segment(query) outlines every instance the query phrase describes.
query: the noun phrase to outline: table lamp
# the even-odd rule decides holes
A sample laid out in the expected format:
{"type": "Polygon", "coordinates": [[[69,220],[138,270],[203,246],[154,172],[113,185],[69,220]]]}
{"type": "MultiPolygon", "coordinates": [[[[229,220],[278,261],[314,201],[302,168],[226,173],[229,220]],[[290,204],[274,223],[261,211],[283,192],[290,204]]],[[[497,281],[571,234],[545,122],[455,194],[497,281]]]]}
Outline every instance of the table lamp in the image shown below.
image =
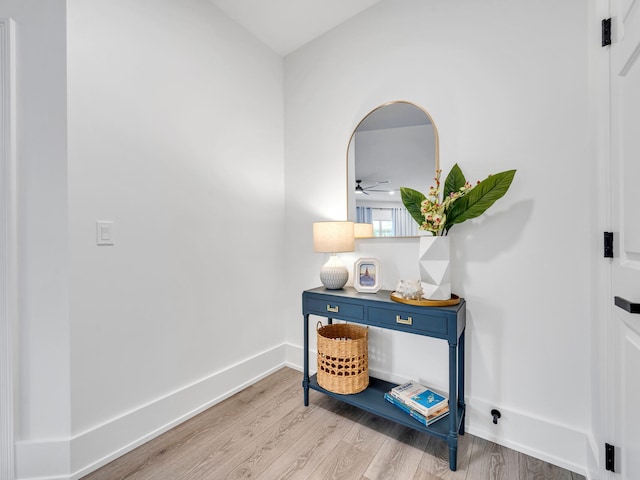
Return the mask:
{"type": "Polygon", "coordinates": [[[339,221],[337,222],[332,221],[328,222],[317,222],[313,224],[313,235],[314,251],[321,253],[332,253],[329,259],[323,266],[320,272],[320,280],[327,289],[341,289],[346,283],[348,279],[349,273],[347,269],[337,257],[335,253],[346,252],[351,252],[355,250],[354,229],[354,222],[339,221]]]}

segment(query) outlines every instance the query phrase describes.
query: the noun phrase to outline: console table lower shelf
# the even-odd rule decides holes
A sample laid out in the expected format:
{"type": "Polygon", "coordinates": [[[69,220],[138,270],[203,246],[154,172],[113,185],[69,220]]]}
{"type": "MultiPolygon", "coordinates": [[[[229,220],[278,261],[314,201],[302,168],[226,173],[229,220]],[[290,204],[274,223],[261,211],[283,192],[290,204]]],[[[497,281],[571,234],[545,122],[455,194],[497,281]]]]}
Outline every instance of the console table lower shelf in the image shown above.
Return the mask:
{"type": "MultiPolygon", "coordinates": [[[[450,417],[446,416],[427,427],[384,399],[384,394],[397,385],[374,377],[369,377],[369,387],[360,393],[344,395],[334,393],[323,388],[317,383],[317,374],[310,377],[308,388],[315,390],[349,404],[399,424],[446,441],[449,439],[450,417]]],[[[464,420],[465,407],[458,404],[456,430],[462,430],[461,426],[464,420]]]]}

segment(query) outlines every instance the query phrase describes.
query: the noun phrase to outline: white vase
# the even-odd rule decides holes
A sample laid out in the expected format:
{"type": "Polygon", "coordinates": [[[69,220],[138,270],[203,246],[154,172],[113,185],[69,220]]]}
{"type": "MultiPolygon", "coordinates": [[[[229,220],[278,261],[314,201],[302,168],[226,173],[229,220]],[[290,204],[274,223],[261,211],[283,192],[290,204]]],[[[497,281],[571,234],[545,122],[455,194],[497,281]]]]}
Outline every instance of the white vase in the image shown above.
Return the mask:
{"type": "Polygon", "coordinates": [[[450,240],[448,236],[421,236],[419,248],[419,267],[424,299],[433,300],[449,300],[451,296],[450,252],[450,240]]]}

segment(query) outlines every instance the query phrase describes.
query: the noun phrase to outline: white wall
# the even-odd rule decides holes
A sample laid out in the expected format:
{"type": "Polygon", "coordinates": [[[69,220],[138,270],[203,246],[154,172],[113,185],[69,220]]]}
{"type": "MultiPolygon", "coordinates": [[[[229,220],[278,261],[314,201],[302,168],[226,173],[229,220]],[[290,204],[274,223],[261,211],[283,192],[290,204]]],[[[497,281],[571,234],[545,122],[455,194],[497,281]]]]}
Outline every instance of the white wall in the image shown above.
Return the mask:
{"type": "MultiPolygon", "coordinates": [[[[452,228],[454,291],[467,298],[467,425],[471,432],[580,472],[584,471],[589,409],[589,321],[591,216],[581,186],[590,185],[587,142],[587,6],[583,1],[444,1],[397,0],[384,1],[285,58],[285,141],[288,273],[287,339],[292,345],[301,346],[300,292],[319,284],[317,272],[325,259],[311,248],[311,223],[318,220],[345,218],[345,155],[349,136],[362,117],[381,103],[401,99],[415,102],[430,111],[440,135],[440,162],[445,175],[456,161],[470,180],[515,167],[518,171],[510,191],[480,219],[452,228]],[[498,426],[491,424],[490,408],[498,407],[504,415],[498,426]]],[[[446,386],[446,345],[439,342],[372,331],[373,371],[390,378],[419,377],[438,386],[446,386]]],[[[354,254],[342,256],[349,263],[361,256],[377,256],[383,264],[383,288],[393,288],[399,278],[417,278],[417,239],[387,240],[361,240],[354,254]]]]}
{"type": "Polygon", "coordinates": [[[284,207],[282,59],[245,32],[206,0],[170,1],[48,1],[3,1],[0,16],[16,19],[18,53],[18,149],[20,204],[20,278],[19,377],[16,465],[18,478],[76,478],[260,377],[286,361],[278,294],[282,276],[284,207]],[[95,220],[115,220],[116,246],[100,248],[95,245],[95,220]]]}
{"type": "Polygon", "coordinates": [[[283,128],[282,59],[237,26],[207,0],[170,1],[120,0],[68,0],[69,173],[71,284],[72,473],[150,432],[168,426],[187,413],[198,410],[285,361],[278,285],[283,274],[283,128]],[[114,220],[117,241],[113,247],[96,247],[95,220],[114,220]]]}

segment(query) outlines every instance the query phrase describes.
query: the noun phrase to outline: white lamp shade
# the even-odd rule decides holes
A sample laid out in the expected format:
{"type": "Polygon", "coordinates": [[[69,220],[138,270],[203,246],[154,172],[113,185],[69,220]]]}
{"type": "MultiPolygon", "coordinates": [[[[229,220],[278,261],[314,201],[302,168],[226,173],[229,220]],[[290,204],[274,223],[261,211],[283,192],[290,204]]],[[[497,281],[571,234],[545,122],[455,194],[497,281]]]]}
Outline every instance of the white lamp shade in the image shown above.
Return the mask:
{"type": "Polygon", "coordinates": [[[349,222],[343,221],[341,222],[317,222],[313,224],[313,240],[315,252],[326,253],[353,252],[355,248],[354,231],[354,222],[349,222]]]}
{"type": "Polygon", "coordinates": [[[354,223],[354,233],[355,238],[369,238],[373,237],[373,224],[367,223],[354,223]]]}

